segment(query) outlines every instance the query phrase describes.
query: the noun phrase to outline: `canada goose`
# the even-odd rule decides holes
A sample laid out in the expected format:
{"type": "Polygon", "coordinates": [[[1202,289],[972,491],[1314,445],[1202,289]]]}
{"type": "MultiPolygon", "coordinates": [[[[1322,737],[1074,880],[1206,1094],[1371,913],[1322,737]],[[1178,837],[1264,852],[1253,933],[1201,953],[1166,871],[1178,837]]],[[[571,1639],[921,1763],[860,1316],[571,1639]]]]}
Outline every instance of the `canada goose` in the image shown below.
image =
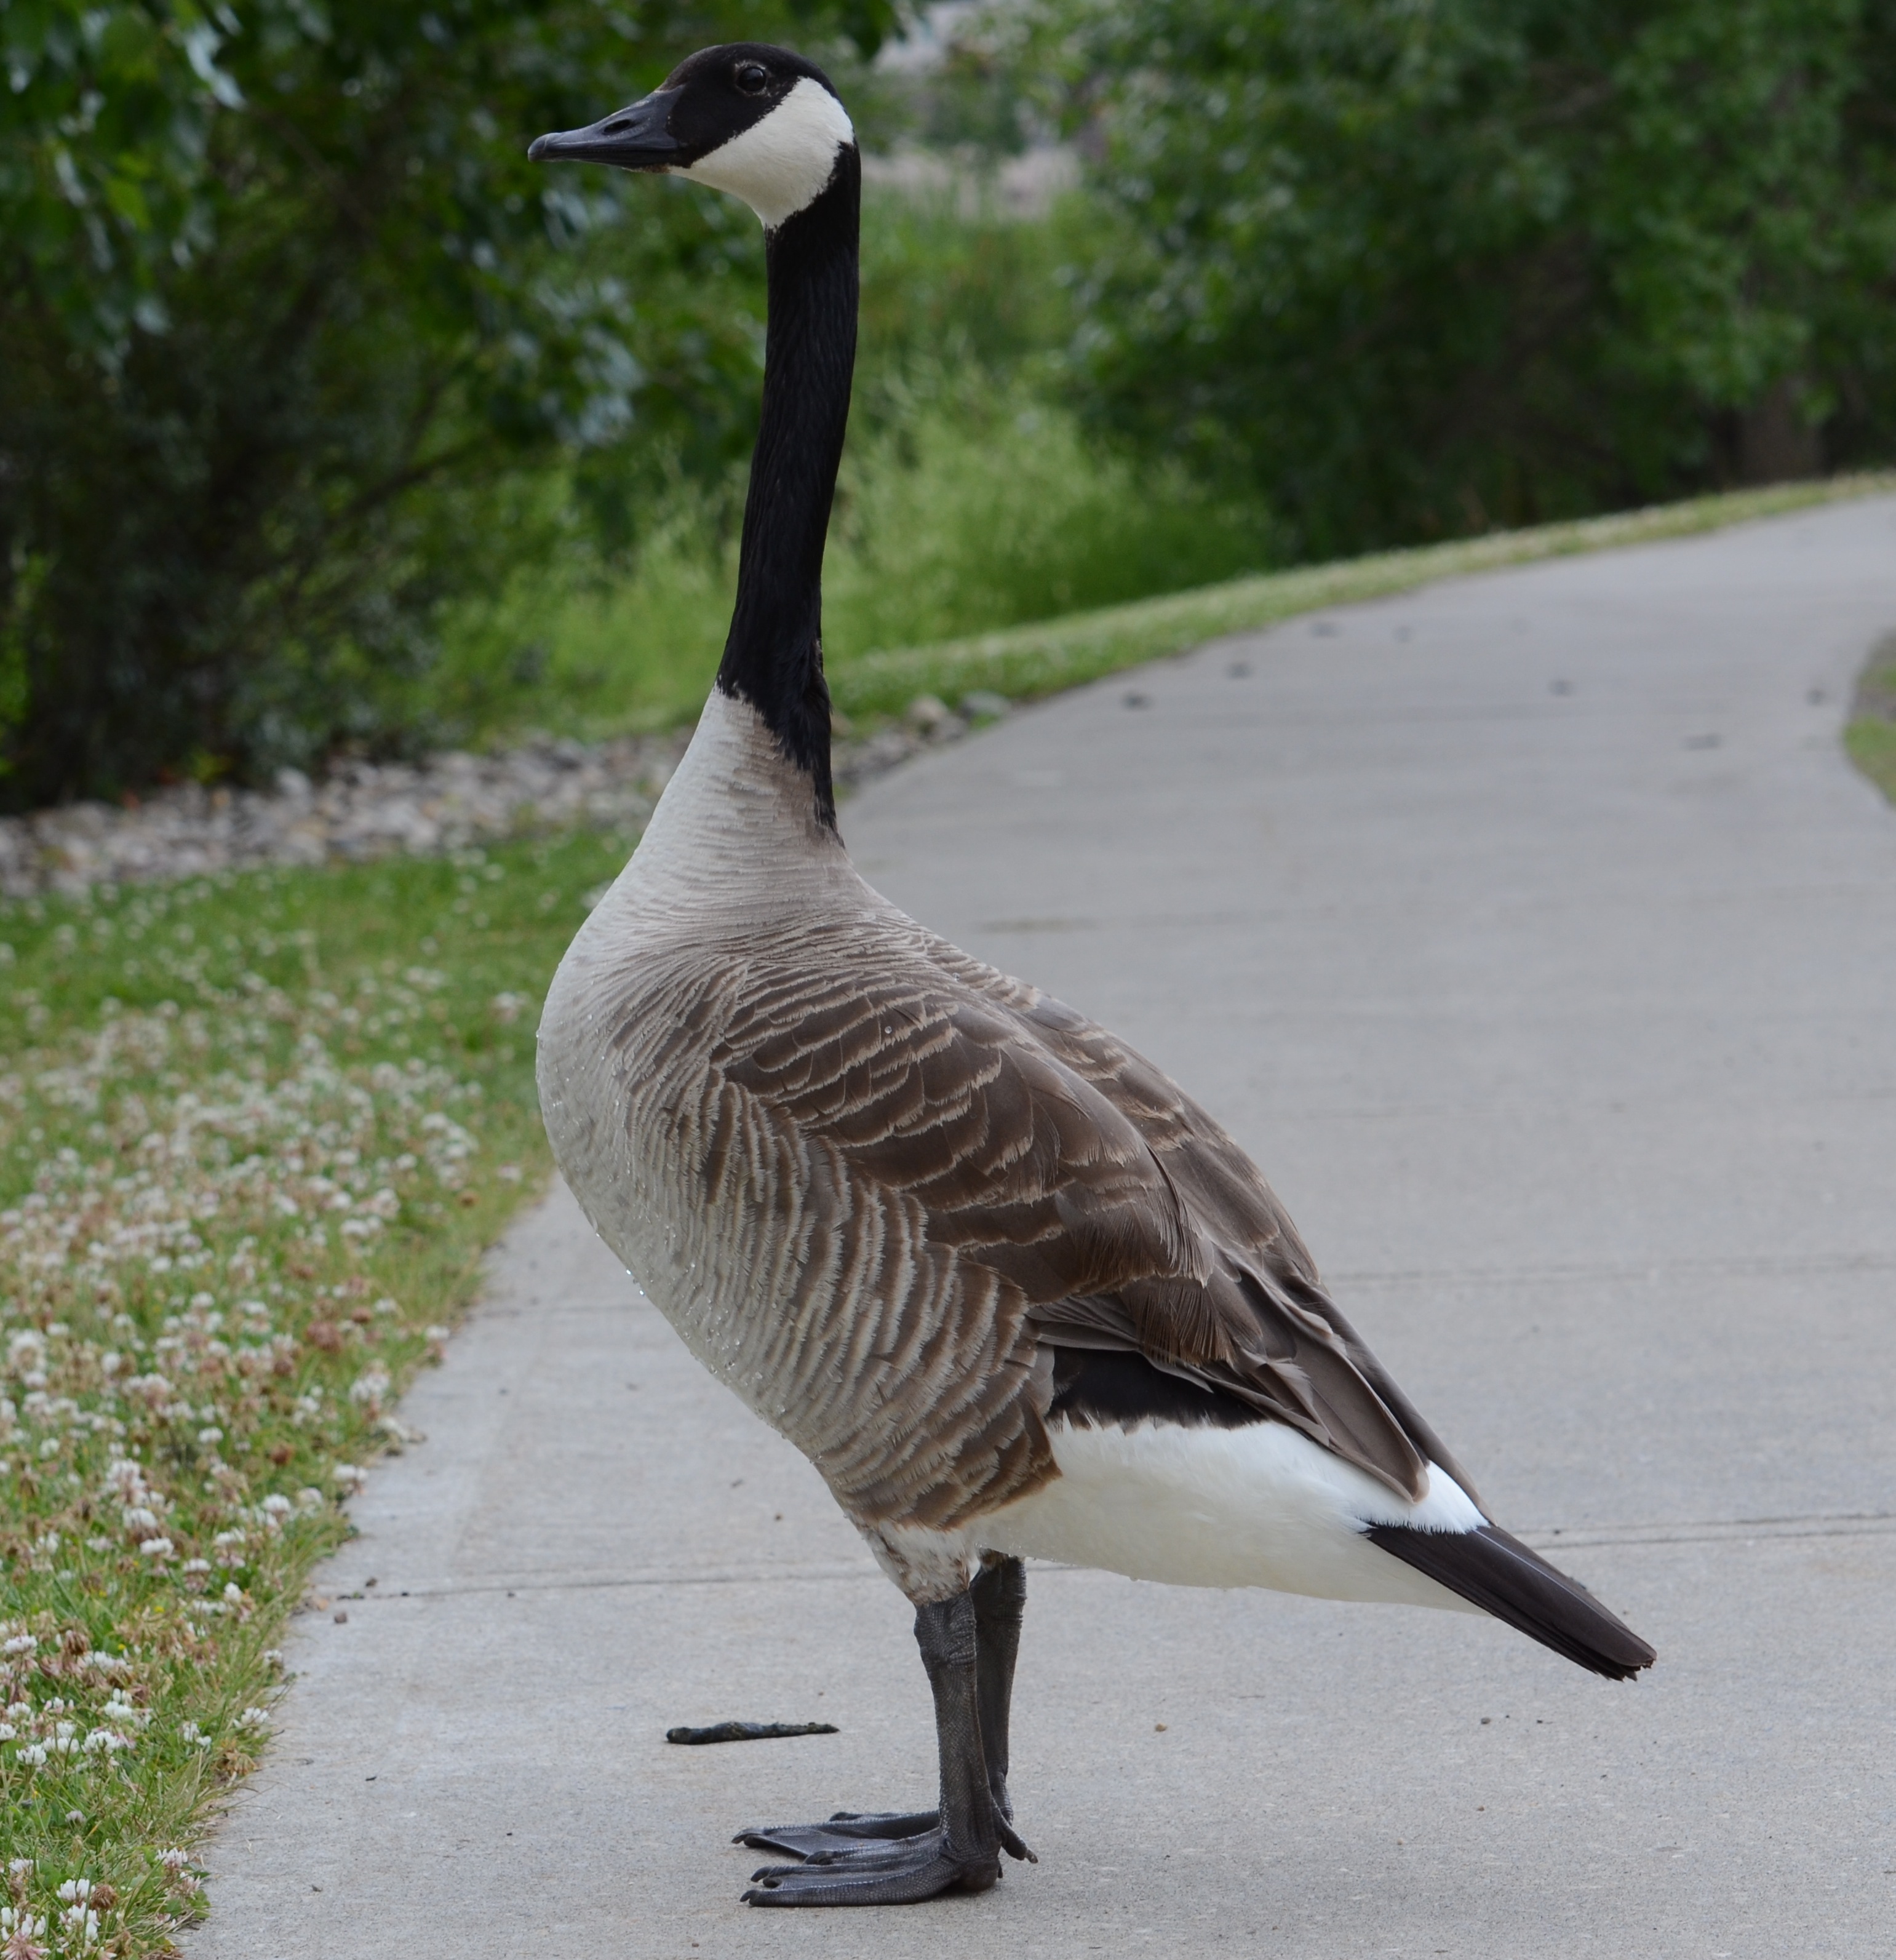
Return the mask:
{"type": "Polygon", "coordinates": [[[822,73],[792,53],[748,43],[695,54],[653,94],[586,129],[540,137],[530,154],[684,174],[746,199],[765,224],[770,310],[762,406],[728,644],[698,730],[633,858],[576,937],[549,991],[539,1038],[542,1106],[558,1161],[589,1218],[702,1362],[806,1455],[909,1600],[937,1711],[939,1809],[746,1830],[738,1841],[797,1860],[759,1871],[744,1898],[760,1906],[896,1903],[994,1884],[1002,1851],[1024,1858],[1006,1784],[1012,1682],[1029,1555],[1156,1580],[1487,1612],[1596,1673],[1621,1679],[1652,1663],[1654,1650],[1576,1585],[1487,1520],[1471,1481],[1326,1296],[1309,1254],[1260,1173],[1226,1134],[1163,1074],[1099,1026],[936,938],[870,889],[851,864],[835,826],[819,623],[820,560],[849,402],[855,337],[860,163],[849,117],[822,73]]]}

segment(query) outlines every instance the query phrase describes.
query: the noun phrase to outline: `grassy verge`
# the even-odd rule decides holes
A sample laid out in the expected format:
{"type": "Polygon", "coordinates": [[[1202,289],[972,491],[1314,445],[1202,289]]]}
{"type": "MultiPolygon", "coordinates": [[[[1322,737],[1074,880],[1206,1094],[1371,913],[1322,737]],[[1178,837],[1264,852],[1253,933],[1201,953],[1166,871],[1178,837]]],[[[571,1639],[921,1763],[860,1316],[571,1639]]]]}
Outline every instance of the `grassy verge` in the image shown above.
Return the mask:
{"type": "Polygon", "coordinates": [[[402,1446],[393,1405],[474,1292],[480,1252],[547,1166],[531,1081],[531,1035],[542,988],[593,887],[617,868],[628,840],[587,836],[437,861],[269,873],[0,908],[0,1828],[7,1867],[0,1946],[10,1958],[168,1952],[170,1932],[201,1909],[191,1850],[219,1791],[251,1767],[268,1733],[282,1633],[314,1561],[348,1535],[339,1503],[379,1451],[402,1446]]]}
{"type": "Polygon", "coordinates": [[[1896,476],[1879,473],[1709,497],[1631,513],[1503,533],[1258,576],[1000,632],[836,661],[829,676],[836,702],[849,714],[897,714],[922,693],[953,702],[971,690],[991,690],[1018,699],[1046,695],[1152,659],[1179,653],[1217,635],[1262,628],[1302,612],[1400,593],[1447,578],[1634,543],[1685,536],[1805,507],[1896,489],[1896,476]]]}
{"type": "Polygon", "coordinates": [[[1856,765],[1896,803],[1896,635],[1891,635],[1873,654],[1859,682],[1853,714],[1845,735],[1846,748],[1856,765]]]}
{"type": "MultiPolygon", "coordinates": [[[[1157,482],[1089,450],[1070,418],[1031,406],[1024,396],[980,395],[963,376],[891,432],[862,434],[848,457],[825,566],[826,656],[834,699],[852,718],[898,715],[921,694],[953,701],[977,689],[1030,698],[1319,607],[1390,595],[1448,577],[1697,532],[1896,487],[1896,476],[1864,476],[1695,499],[1676,504],[1280,571],[1226,575],[1270,557],[1268,528],[1253,514],[1206,498],[1181,479],[1157,482]]],[[[627,579],[603,587],[535,575],[481,619],[462,622],[431,684],[440,725],[489,740],[530,724],[591,739],[689,722],[705,696],[721,650],[735,580],[735,539],[721,535],[711,508],[682,501],[627,579]]]]}

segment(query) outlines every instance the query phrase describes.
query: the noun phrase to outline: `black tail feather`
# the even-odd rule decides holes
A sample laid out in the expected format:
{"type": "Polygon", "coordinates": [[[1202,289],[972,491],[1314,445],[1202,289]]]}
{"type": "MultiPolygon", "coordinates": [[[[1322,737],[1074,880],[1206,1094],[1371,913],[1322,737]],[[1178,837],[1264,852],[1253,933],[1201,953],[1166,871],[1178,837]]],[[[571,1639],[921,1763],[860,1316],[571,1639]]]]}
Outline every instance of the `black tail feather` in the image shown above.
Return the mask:
{"type": "Polygon", "coordinates": [[[1612,1679],[1629,1679],[1657,1659],[1655,1650],[1592,1599],[1589,1592],[1506,1532],[1487,1524],[1471,1532],[1434,1532],[1406,1526],[1370,1525],[1366,1534],[1373,1542],[1456,1594],[1583,1667],[1612,1679]]]}

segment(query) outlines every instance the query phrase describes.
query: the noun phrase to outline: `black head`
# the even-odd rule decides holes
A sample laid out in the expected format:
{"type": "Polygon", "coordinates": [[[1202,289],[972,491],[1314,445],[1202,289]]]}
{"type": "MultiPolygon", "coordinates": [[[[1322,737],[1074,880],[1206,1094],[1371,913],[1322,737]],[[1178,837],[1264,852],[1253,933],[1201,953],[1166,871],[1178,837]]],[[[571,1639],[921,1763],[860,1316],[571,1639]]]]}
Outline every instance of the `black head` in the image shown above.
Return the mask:
{"type": "Polygon", "coordinates": [[[595,161],[630,170],[680,173],[743,199],[772,231],[811,202],[829,185],[840,152],[854,144],[852,126],[829,81],[814,64],[788,51],[761,43],[735,43],[702,49],[683,62],[654,93],[587,128],[540,136],[529,149],[533,160],[595,161]]]}

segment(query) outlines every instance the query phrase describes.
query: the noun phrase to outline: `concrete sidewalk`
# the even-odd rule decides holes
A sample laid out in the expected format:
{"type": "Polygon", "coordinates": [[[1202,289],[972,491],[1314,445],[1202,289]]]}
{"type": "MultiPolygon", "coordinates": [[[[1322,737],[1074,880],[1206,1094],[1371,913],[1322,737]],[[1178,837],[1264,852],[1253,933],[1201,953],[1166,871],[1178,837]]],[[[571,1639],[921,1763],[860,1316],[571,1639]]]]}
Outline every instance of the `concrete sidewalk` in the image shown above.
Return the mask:
{"type": "Polygon", "coordinates": [[[699,1371],[556,1191],[496,1255],[491,1298],[404,1411],[432,1440],[376,1473],[325,1586],[349,1614],[300,1620],[278,1739],[210,1853],[212,1919],[186,1945],[193,1960],[479,1956],[1181,1955],[1863,1957],[1896,1949],[1896,816],[1844,764],[1837,738],[1854,670],[1896,616],[1896,500],[1836,506],[1713,536],[1512,571],[1292,624],[1062,698],[904,771],[847,807],[843,827],[870,879],[928,924],[1114,1026],[1204,1099],[1258,1156],[1357,1323],[1476,1476],[1495,1514],[1583,1578],[1660,1648],[1660,1666],[1634,1687],[1600,1683],[1497,1625],[1395,1609],[1148,1587],[1083,1571],[1035,1573],[1020,1673],[1014,1779],[1021,1828],[1042,1858],[983,1898],[852,1913],[752,1913],[736,1900],[756,1857],[727,1843],[737,1825],[929,1799],[933,1738],[907,1614],[803,1463],[699,1371]],[[692,1750],[666,1746],[667,1726],[730,1718],[834,1720],[835,1737],[692,1750]]]}

